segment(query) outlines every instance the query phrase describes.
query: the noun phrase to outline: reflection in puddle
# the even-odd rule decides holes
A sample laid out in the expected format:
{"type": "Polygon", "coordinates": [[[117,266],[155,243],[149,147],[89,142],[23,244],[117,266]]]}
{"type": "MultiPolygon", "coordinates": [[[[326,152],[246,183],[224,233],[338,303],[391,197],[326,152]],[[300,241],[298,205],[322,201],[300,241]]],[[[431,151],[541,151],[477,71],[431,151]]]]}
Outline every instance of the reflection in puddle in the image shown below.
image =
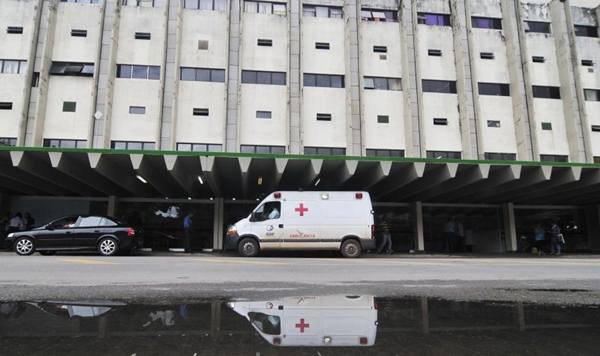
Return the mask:
{"type": "Polygon", "coordinates": [[[57,354],[89,355],[110,354],[142,355],[187,354],[234,354],[238,355],[299,354],[343,355],[364,353],[367,346],[370,354],[520,354],[533,353],[597,355],[600,348],[600,308],[596,306],[568,307],[511,303],[456,302],[425,298],[408,298],[390,299],[367,296],[313,296],[254,301],[240,300],[220,300],[175,304],[126,304],[118,302],[94,301],[71,303],[56,301],[12,303],[0,303],[0,355],[57,354]]]}

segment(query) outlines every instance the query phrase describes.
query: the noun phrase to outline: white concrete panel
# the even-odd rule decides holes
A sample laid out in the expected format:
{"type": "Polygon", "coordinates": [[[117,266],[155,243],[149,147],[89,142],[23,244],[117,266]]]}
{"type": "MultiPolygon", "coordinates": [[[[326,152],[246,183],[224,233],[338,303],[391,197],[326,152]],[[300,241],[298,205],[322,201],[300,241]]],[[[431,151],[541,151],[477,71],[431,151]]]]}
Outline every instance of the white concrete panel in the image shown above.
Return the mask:
{"type": "Polygon", "coordinates": [[[512,100],[510,97],[494,96],[480,96],[480,101],[481,115],[479,119],[482,146],[481,148],[483,152],[504,153],[517,153],[512,104],[512,100]],[[492,127],[488,127],[487,120],[493,120],[500,121],[501,125],[499,128],[492,127]]]}
{"type": "Polygon", "coordinates": [[[124,64],[162,65],[165,58],[165,42],[167,18],[165,8],[135,7],[122,7],[121,12],[119,35],[119,41],[117,57],[117,63],[124,64]],[[145,40],[135,39],[135,32],[148,32],[152,35],[150,40],[145,40]]]}
{"type": "Polygon", "coordinates": [[[569,147],[567,138],[562,100],[550,99],[536,98],[533,100],[534,110],[534,126],[538,136],[538,149],[541,154],[569,155],[569,147]],[[552,130],[542,130],[541,122],[552,122],[552,130]]]}
{"type": "Polygon", "coordinates": [[[403,92],[399,91],[365,90],[362,95],[364,110],[364,127],[365,147],[368,149],[406,149],[404,127],[405,129],[403,102],[403,92]],[[377,123],[377,115],[385,115],[389,116],[389,123],[377,123]]]}
{"type": "Polygon", "coordinates": [[[340,74],[345,73],[345,61],[341,59],[345,58],[345,48],[344,44],[345,34],[345,19],[308,17],[302,17],[302,22],[301,27],[302,31],[301,36],[302,45],[301,50],[303,72],[308,73],[317,73],[340,74]],[[315,42],[326,42],[330,44],[330,50],[315,49],[315,42]]]}
{"type": "Polygon", "coordinates": [[[100,47],[100,40],[102,25],[102,7],[98,4],[82,4],[64,3],[60,2],[58,6],[56,28],[54,39],[53,56],[53,61],[65,61],[86,62],[93,63],[97,62],[98,54],[100,47]],[[87,30],[87,37],[75,37],[71,36],[71,30],[87,30]]]}
{"type": "Polygon", "coordinates": [[[241,89],[240,124],[240,144],[259,145],[266,145],[287,146],[288,138],[287,121],[288,123],[287,90],[286,86],[274,85],[264,85],[242,84],[241,89]],[[256,118],[256,111],[271,111],[272,114],[271,119],[260,119],[256,118]]]}
{"type": "Polygon", "coordinates": [[[4,137],[17,138],[19,130],[18,123],[25,104],[24,101],[24,90],[29,86],[25,74],[0,74],[0,102],[12,102],[13,104],[12,110],[0,110],[0,137],[4,137]]]}
{"type": "Polygon", "coordinates": [[[303,145],[306,146],[329,147],[338,147],[342,148],[347,147],[346,136],[346,129],[348,124],[346,120],[346,90],[337,88],[326,88],[306,87],[303,89],[302,112],[302,121],[303,145]],[[316,118],[317,113],[330,113],[332,116],[332,121],[317,121],[316,118]]]}
{"type": "Polygon", "coordinates": [[[180,50],[180,66],[214,68],[219,68],[223,69],[227,67],[228,49],[228,18],[227,13],[215,11],[205,11],[184,9],[182,13],[182,24],[180,50]],[[198,49],[198,41],[203,40],[208,41],[208,50],[198,49]]]}
{"type": "Polygon", "coordinates": [[[426,79],[449,80],[456,80],[456,73],[454,52],[452,28],[445,26],[433,26],[419,25],[417,29],[418,42],[417,43],[417,49],[419,61],[418,63],[422,78],[426,79]],[[428,49],[437,49],[442,51],[442,56],[438,57],[428,55],[428,49]]]}
{"type": "Polygon", "coordinates": [[[478,29],[474,28],[472,31],[473,40],[473,44],[472,48],[474,60],[472,65],[476,75],[474,76],[478,82],[503,83],[510,83],[510,78],[508,69],[506,41],[501,31],[485,29],[478,29]],[[479,58],[482,52],[494,53],[495,58],[491,60],[479,58]]]}
{"type": "Polygon", "coordinates": [[[46,110],[46,117],[44,123],[43,137],[57,139],[74,139],[87,140],[93,114],[93,96],[94,82],[92,78],[80,77],[50,76],[49,82],[47,103],[46,110]],[[63,102],[68,101],[76,102],[76,112],[63,112],[63,102]]]}
{"type": "Polygon", "coordinates": [[[526,36],[526,41],[529,58],[526,58],[530,71],[531,80],[533,85],[552,86],[560,86],[560,80],[558,70],[558,62],[556,58],[556,49],[553,37],[545,34],[533,33],[528,33],[526,36]],[[545,58],[545,63],[533,63],[531,57],[534,56],[541,56],[545,58]]]}
{"type": "Polygon", "coordinates": [[[184,143],[205,143],[224,144],[225,140],[226,94],[225,83],[220,83],[180,81],[177,108],[177,114],[176,141],[184,143]],[[192,116],[193,108],[209,108],[209,116],[192,116]]]}
{"type": "Polygon", "coordinates": [[[583,88],[594,89],[600,89],[600,39],[596,38],[592,38],[576,37],[577,55],[577,62],[576,64],[583,88]],[[584,66],[581,65],[581,60],[592,60],[594,64],[594,67],[584,66]]]}
{"type": "Polygon", "coordinates": [[[394,77],[398,78],[402,76],[402,67],[400,27],[399,23],[395,22],[373,22],[361,21],[359,28],[359,36],[361,67],[361,74],[369,76],[394,77]],[[380,58],[381,53],[377,53],[373,52],[373,46],[387,46],[386,60],[380,58]]]}
{"type": "Polygon", "coordinates": [[[111,129],[111,140],[141,141],[152,142],[157,142],[158,125],[161,112],[160,101],[161,90],[159,80],[120,79],[116,79],[115,83],[111,129]],[[129,106],[142,106],[146,107],[146,113],[142,115],[129,114],[129,106]]]}
{"type": "Polygon", "coordinates": [[[35,6],[38,1],[28,0],[0,0],[0,45],[0,59],[17,59],[24,60],[28,58],[31,51],[32,40],[35,32],[35,6]],[[7,34],[6,29],[11,26],[23,27],[23,34],[7,34]]]}
{"type": "Polygon", "coordinates": [[[591,132],[591,125],[600,125],[600,102],[595,102],[587,101],[585,104],[585,108],[587,115],[589,127],[583,129],[586,129],[590,131],[590,134],[592,146],[591,148],[593,156],[600,156],[600,132],[591,132]]]}
{"type": "Polygon", "coordinates": [[[288,38],[288,26],[287,17],[277,15],[248,13],[244,12],[243,17],[241,45],[242,56],[241,61],[241,69],[250,70],[279,71],[287,71],[289,61],[288,38]],[[272,39],[272,47],[257,45],[257,39],[272,39]]]}
{"type": "Polygon", "coordinates": [[[435,151],[462,151],[461,137],[458,108],[458,99],[456,94],[423,93],[423,100],[424,104],[423,107],[422,126],[424,129],[422,136],[424,140],[426,150],[435,151]],[[448,126],[433,125],[433,118],[448,118],[448,126]]]}

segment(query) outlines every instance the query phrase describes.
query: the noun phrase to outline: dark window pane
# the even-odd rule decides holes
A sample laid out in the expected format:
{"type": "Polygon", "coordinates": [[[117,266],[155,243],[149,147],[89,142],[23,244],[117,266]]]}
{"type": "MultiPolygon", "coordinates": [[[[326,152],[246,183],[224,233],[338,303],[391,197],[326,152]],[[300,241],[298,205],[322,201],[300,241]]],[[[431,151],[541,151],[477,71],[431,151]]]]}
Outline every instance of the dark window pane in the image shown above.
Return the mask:
{"type": "Polygon", "coordinates": [[[255,71],[242,71],[242,83],[254,84],[257,82],[256,73],[255,71]]]}
{"type": "Polygon", "coordinates": [[[501,19],[494,18],[476,17],[472,17],[472,25],[474,28],[491,29],[498,29],[498,30],[502,29],[502,24],[501,19]]]}
{"type": "Polygon", "coordinates": [[[271,84],[271,73],[269,72],[257,72],[257,84],[271,84]]]}
{"type": "Polygon", "coordinates": [[[141,150],[143,147],[143,143],[141,142],[128,142],[127,145],[127,149],[132,150],[141,150]]]}
{"type": "Polygon", "coordinates": [[[304,74],[304,86],[308,87],[312,87],[316,86],[316,75],[314,74],[304,74]]]}
{"type": "Polygon", "coordinates": [[[489,83],[479,83],[479,94],[482,95],[508,96],[510,96],[509,84],[489,83]]]}
{"type": "Polygon", "coordinates": [[[533,96],[536,98],[561,99],[560,91],[560,87],[538,86],[533,86],[533,96]]]}
{"type": "Polygon", "coordinates": [[[134,65],[133,68],[132,74],[132,78],[137,79],[147,79],[148,77],[148,68],[149,67],[145,66],[134,65]]]}
{"type": "Polygon", "coordinates": [[[270,147],[268,146],[256,146],[256,153],[270,153],[270,147]]]}
{"type": "Polygon", "coordinates": [[[343,88],[344,86],[344,77],[340,75],[332,75],[331,78],[331,87],[334,88],[343,88]]]}
{"type": "Polygon", "coordinates": [[[222,146],[218,144],[209,144],[208,147],[208,151],[211,152],[218,152],[222,151],[222,146]]]}
{"type": "Polygon", "coordinates": [[[304,147],[304,154],[309,155],[317,154],[316,153],[316,148],[312,147],[304,147]]]}
{"type": "Polygon", "coordinates": [[[597,27],[591,26],[575,25],[574,27],[576,36],[587,37],[598,37],[598,31],[597,27]]]}
{"type": "Polygon", "coordinates": [[[389,89],[388,85],[388,81],[387,78],[374,78],[375,89],[383,90],[387,90],[389,89]]]}
{"type": "Polygon", "coordinates": [[[319,87],[330,87],[331,85],[331,83],[330,76],[326,75],[317,75],[317,84],[315,84],[319,87]]]}
{"type": "Polygon", "coordinates": [[[588,101],[600,101],[600,90],[596,89],[584,89],[585,100],[588,101]]]}
{"type": "Polygon", "coordinates": [[[550,33],[551,31],[550,23],[544,22],[529,21],[525,21],[525,32],[540,33],[550,33]]]}
{"type": "Polygon", "coordinates": [[[285,147],[277,146],[275,146],[271,148],[271,153],[276,154],[285,154],[285,147]]]}
{"type": "Polygon", "coordinates": [[[153,80],[160,80],[160,67],[158,66],[150,66],[149,68],[148,75],[148,79],[153,80]]]}
{"type": "Polygon", "coordinates": [[[246,145],[242,145],[240,151],[243,153],[253,153],[255,152],[255,148],[254,146],[246,145]]]}
{"type": "Polygon", "coordinates": [[[180,79],[184,81],[195,81],[195,74],[196,70],[193,68],[188,68],[182,67],[181,70],[180,79]]]}
{"type": "Polygon", "coordinates": [[[196,69],[196,80],[199,81],[209,82],[210,80],[210,76],[211,74],[210,69],[205,69],[200,68],[196,69]]]}
{"type": "Polygon", "coordinates": [[[445,93],[449,93],[453,94],[457,93],[456,86],[456,81],[427,80],[423,79],[422,82],[422,88],[423,92],[445,93]]]}
{"type": "Polygon", "coordinates": [[[133,66],[129,65],[119,65],[118,67],[118,71],[117,76],[120,78],[131,78],[132,74],[132,70],[133,66]]]}
{"type": "Polygon", "coordinates": [[[182,143],[178,143],[177,146],[177,150],[180,151],[191,151],[192,144],[182,143]]]}
{"type": "Polygon", "coordinates": [[[285,73],[275,72],[273,73],[272,74],[272,84],[275,85],[285,85],[286,83],[286,75],[285,73]]]}
{"type": "Polygon", "coordinates": [[[211,72],[211,81],[214,82],[225,82],[225,70],[221,69],[212,69],[211,72]]]}

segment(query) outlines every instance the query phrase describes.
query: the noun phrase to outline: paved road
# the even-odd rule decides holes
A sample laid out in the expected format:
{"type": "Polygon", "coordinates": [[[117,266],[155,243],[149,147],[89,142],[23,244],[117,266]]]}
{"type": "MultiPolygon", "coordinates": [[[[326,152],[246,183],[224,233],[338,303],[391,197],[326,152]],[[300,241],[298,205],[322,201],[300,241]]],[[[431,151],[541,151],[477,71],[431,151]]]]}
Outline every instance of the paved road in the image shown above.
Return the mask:
{"type": "Polygon", "coordinates": [[[106,257],[87,255],[34,256],[20,257],[10,253],[1,253],[0,258],[0,300],[45,299],[49,298],[86,299],[110,298],[125,299],[163,298],[244,297],[346,293],[386,296],[419,295],[458,299],[485,299],[600,304],[600,257],[518,258],[405,257],[399,256],[354,259],[303,257],[267,257],[250,259],[213,255],[106,257]]]}

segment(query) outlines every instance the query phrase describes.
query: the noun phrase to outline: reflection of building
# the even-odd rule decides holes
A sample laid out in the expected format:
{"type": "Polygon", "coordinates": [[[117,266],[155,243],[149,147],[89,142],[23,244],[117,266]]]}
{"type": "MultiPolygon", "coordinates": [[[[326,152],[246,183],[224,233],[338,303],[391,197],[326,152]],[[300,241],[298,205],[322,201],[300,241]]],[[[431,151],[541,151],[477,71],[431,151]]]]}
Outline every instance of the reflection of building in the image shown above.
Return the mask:
{"type": "Polygon", "coordinates": [[[161,226],[147,216],[148,212],[176,204],[195,212],[198,247],[222,248],[223,227],[248,213],[254,200],[276,189],[370,190],[379,209],[396,215],[394,243],[400,250],[441,251],[438,226],[455,213],[472,233],[475,252],[515,251],[519,235],[531,233],[524,211],[544,210],[543,219],[579,220],[577,236],[567,239],[569,250],[600,250],[599,174],[600,148],[599,0],[508,0],[330,1],[326,2],[219,0],[70,0],[1,0],[0,5],[0,157],[0,209],[35,211],[38,222],[64,214],[90,213],[128,216],[132,207],[140,211],[142,228],[165,238],[181,236],[180,220],[161,226]]]}

